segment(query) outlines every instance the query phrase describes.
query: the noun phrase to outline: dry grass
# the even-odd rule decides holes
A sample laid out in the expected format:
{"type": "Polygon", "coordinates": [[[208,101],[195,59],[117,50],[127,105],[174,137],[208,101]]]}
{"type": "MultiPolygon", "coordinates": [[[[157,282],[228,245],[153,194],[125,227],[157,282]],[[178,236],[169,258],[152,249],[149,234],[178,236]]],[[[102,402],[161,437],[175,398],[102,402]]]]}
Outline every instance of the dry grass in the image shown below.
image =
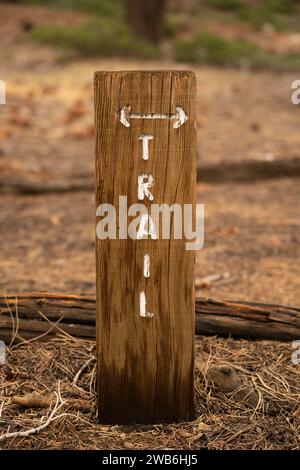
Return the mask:
{"type": "Polygon", "coordinates": [[[97,423],[95,408],[95,377],[94,342],[75,340],[61,336],[46,342],[36,341],[9,348],[7,365],[0,367],[0,447],[14,449],[200,449],[299,449],[300,408],[299,395],[300,366],[291,364],[291,344],[273,342],[253,342],[214,338],[197,338],[196,382],[197,419],[193,422],[167,425],[135,426],[104,426],[97,423]],[[242,401],[237,401],[234,394],[226,395],[211,387],[205,379],[202,371],[211,364],[228,364],[235,367],[244,382],[251,386],[262,398],[255,410],[242,401]],[[31,406],[23,407],[16,397],[32,394],[49,405],[42,408],[31,406]],[[28,431],[48,422],[52,412],[51,421],[36,434],[3,438],[3,434],[28,431]],[[54,405],[59,405],[58,410],[53,412],[54,405]]]}

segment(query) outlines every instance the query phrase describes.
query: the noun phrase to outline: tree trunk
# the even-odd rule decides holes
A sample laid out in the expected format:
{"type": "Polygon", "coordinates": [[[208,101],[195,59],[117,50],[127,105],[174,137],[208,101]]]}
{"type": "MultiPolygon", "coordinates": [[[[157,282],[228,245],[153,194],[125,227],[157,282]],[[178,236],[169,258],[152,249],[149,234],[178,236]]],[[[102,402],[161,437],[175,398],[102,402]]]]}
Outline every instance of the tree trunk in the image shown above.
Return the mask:
{"type": "Polygon", "coordinates": [[[163,26],[164,16],[167,0],[127,0],[127,19],[135,35],[139,38],[147,40],[154,43],[158,43],[161,39],[163,35],[163,26]]]}

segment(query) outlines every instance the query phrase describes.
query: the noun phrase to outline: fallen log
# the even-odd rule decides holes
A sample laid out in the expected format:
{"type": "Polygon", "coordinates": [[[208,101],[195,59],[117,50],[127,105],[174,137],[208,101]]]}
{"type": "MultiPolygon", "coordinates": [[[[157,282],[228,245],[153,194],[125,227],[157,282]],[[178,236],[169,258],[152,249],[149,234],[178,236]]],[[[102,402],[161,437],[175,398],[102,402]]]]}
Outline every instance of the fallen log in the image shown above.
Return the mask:
{"type": "MultiPolygon", "coordinates": [[[[25,293],[13,295],[0,296],[0,339],[6,342],[28,340],[39,336],[46,337],[64,333],[73,336],[88,339],[95,339],[95,321],[96,305],[94,296],[82,295],[66,295],[43,293],[25,293]]],[[[209,335],[230,336],[240,338],[292,341],[300,338],[300,308],[277,305],[236,301],[224,301],[200,297],[196,299],[195,309],[196,317],[195,330],[196,334],[209,335]]]]}
{"type": "Polygon", "coordinates": [[[240,162],[227,162],[225,161],[210,165],[203,166],[199,165],[197,169],[197,181],[211,183],[238,182],[236,183],[273,179],[286,177],[291,178],[300,178],[300,158],[294,157],[295,158],[276,159],[268,161],[268,160],[247,160],[240,162]]]}
{"type": "MultiPolygon", "coordinates": [[[[197,182],[213,183],[236,182],[251,182],[254,180],[272,179],[285,177],[296,178],[300,178],[300,158],[297,157],[288,159],[278,159],[270,161],[253,160],[240,162],[221,162],[211,165],[199,165],[197,169],[197,182]]],[[[55,193],[59,193],[81,191],[94,191],[94,175],[91,171],[84,174],[73,174],[62,176],[53,172],[32,174],[32,172],[16,169],[12,166],[4,171],[0,169],[0,193],[8,194],[12,193],[34,195],[34,194],[55,193]]]]}

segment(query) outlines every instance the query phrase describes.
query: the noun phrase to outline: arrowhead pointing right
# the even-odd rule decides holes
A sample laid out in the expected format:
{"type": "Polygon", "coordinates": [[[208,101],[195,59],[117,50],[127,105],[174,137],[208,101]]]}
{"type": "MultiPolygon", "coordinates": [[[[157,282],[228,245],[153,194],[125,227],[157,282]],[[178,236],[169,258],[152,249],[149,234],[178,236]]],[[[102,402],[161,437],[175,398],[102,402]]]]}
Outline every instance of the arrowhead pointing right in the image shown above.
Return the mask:
{"type": "Polygon", "coordinates": [[[176,120],[173,126],[173,128],[178,128],[185,123],[188,119],[188,117],[183,109],[179,106],[176,107],[177,115],[178,120],[176,120]]]}

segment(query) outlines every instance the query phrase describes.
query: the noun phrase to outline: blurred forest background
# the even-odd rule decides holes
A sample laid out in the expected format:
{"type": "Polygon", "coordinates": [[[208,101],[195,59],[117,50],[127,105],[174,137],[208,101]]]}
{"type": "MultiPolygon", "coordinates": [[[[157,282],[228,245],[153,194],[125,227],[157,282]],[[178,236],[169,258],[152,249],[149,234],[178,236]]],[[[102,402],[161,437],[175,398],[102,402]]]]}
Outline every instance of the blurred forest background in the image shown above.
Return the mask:
{"type": "Polygon", "coordinates": [[[296,69],[300,67],[299,51],[300,47],[300,4],[295,0],[147,0],[142,1],[136,0],[23,0],[10,2],[31,5],[41,5],[53,8],[83,12],[82,21],[68,23],[48,20],[47,24],[39,25],[33,20],[24,22],[23,26],[34,40],[68,49],[79,55],[128,56],[147,59],[160,58],[171,58],[178,61],[196,64],[208,63],[223,66],[250,66],[254,68],[271,68],[277,70],[296,69]]]}
{"type": "Polygon", "coordinates": [[[0,107],[0,239],[2,257],[0,261],[0,288],[2,292],[41,290],[56,292],[95,292],[94,259],[94,168],[93,75],[96,70],[189,68],[196,72],[198,86],[198,200],[206,205],[205,248],[197,253],[196,284],[198,295],[234,299],[300,304],[299,284],[300,268],[295,261],[300,254],[299,215],[300,138],[299,125],[299,108],[291,103],[291,83],[300,77],[300,3],[292,0],[62,0],[0,1],[1,46],[0,51],[0,79],[5,80],[7,88],[7,104],[0,107]]]}

